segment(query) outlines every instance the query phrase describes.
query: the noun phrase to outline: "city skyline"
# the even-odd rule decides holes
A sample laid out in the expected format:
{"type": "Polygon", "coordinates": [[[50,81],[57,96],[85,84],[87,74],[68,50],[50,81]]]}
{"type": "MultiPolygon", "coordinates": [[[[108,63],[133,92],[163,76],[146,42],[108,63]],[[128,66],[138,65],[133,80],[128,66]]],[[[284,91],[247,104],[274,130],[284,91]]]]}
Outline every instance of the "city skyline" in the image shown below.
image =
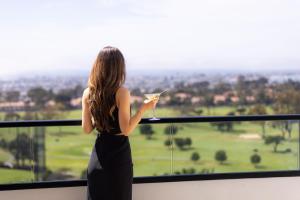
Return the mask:
{"type": "Polygon", "coordinates": [[[183,1],[148,1],[126,0],[111,1],[107,0],[97,0],[86,3],[79,1],[59,1],[43,2],[31,0],[25,2],[15,1],[1,2],[0,11],[0,25],[4,31],[0,31],[0,68],[2,76],[8,75],[37,72],[53,72],[77,70],[89,71],[98,52],[101,48],[107,45],[118,46],[126,58],[128,70],[168,70],[173,69],[177,70],[188,69],[198,71],[242,70],[247,71],[261,70],[270,71],[287,70],[285,69],[295,70],[299,68],[300,57],[298,53],[300,45],[300,38],[297,34],[300,30],[300,14],[297,9],[300,3],[294,0],[280,1],[265,0],[261,1],[243,1],[229,0],[225,2],[220,0],[204,1],[200,2],[191,0],[183,1]]]}

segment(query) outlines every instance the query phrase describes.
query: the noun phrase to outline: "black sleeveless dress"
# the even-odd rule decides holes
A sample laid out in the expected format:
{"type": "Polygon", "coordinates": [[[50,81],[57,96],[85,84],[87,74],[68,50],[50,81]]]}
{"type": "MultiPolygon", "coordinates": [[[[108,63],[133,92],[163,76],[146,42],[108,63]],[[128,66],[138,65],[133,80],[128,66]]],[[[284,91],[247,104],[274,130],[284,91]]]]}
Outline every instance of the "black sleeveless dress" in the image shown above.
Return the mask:
{"type": "Polygon", "coordinates": [[[133,167],[133,164],[131,154],[131,149],[128,137],[124,135],[115,135],[121,132],[119,125],[118,114],[118,108],[116,107],[113,113],[114,119],[115,120],[111,119],[111,124],[113,124],[113,129],[108,132],[98,132],[96,140],[90,158],[87,171],[87,200],[132,200],[133,167]]]}

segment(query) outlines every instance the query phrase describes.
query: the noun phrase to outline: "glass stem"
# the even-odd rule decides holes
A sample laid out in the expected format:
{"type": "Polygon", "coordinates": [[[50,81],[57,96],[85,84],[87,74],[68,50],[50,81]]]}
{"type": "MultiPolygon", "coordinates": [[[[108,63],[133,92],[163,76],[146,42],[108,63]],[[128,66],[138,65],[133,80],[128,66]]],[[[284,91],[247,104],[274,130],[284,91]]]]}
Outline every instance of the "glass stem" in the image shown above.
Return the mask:
{"type": "Polygon", "coordinates": [[[153,118],[157,118],[155,116],[155,108],[156,107],[152,108],[153,116],[153,118]]]}

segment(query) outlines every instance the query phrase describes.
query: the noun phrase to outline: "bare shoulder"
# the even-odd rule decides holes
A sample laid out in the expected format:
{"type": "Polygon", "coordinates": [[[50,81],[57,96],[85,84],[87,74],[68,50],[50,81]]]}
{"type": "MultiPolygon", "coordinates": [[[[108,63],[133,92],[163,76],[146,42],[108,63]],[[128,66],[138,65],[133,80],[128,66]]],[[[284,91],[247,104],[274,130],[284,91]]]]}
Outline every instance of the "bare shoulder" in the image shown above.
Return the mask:
{"type": "Polygon", "coordinates": [[[126,87],[122,86],[117,90],[117,96],[122,97],[130,95],[130,92],[126,87]]]}
{"type": "Polygon", "coordinates": [[[89,88],[86,88],[83,92],[83,97],[84,99],[88,98],[89,94],[89,88]]]}
{"type": "Polygon", "coordinates": [[[117,105],[119,108],[120,102],[130,102],[130,92],[126,87],[122,86],[119,88],[118,89],[116,93],[116,97],[117,105]]]}

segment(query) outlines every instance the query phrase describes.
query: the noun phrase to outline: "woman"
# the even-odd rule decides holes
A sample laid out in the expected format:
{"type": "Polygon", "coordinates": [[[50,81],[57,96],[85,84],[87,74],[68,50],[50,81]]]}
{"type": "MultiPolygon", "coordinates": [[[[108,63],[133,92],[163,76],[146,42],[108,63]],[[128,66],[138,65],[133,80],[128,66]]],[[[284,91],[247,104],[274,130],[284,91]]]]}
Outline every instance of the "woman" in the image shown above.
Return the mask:
{"type": "Polygon", "coordinates": [[[132,194],[133,166],[130,145],[128,137],[136,127],[141,119],[145,111],[154,107],[158,99],[143,104],[131,118],[130,93],[123,85],[125,81],[126,74],[125,67],[125,61],[121,52],[116,48],[108,46],[102,49],[97,57],[90,74],[88,84],[88,88],[84,90],[82,100],[82,127],[85,133],[91,133],[94,128],[97,130],[97,138],[95,142],[88,166],[87,175],[87,199],[92,200],[132,200],[132,194]]]}

